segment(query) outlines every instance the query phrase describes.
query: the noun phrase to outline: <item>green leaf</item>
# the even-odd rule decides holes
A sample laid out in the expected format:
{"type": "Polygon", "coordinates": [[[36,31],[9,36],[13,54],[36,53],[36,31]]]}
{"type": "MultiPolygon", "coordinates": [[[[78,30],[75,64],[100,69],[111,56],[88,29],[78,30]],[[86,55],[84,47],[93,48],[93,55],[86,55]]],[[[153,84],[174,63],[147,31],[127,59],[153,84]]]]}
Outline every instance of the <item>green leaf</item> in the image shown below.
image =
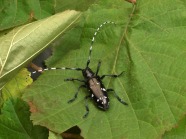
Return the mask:
{"type": "Polygon", "coordinates": [[[97,138],[106,139],[116,139],[120,138],[137,139],[153,139],[160,138],[165,131],[171,130],[185,113],[186,101],[186,90],[185,86],[186,82],[186,58],[185,54],[186,32],[185,26],[186,20],[186,9],[184,3],[177,1],[163,0],[165,1],[151,1],[139,0],[135,6],[127,2],[119,0],[100,1],[88,9],[85,14],[86,21],[82,30],[75,29],[65,34],[72,37],[64,37],[67,42],[55,49],[52,59],[47,62],[49,67],[57,66],[58,67],[77,67],[84,68],[88,57],[89,49],[92,37],[98,26],[102,23],[108,20],[116,22],[116,25],[106,25],[99,32],[95,39],[91,59],[90,68],[94,71],[96,71],[98,60],[101,59],[102,63],[99,75],[108,74],[118,74],[123,71],[126,73],[117,79],[105,78],[103,82],[106,88],[113,88],[119,96],[129,104],[127,107],[118,102],[112,93],[109,93],[110,103],[110,107],[108,111],[102,111],[97,108],[91,100],[88,103],[90,109],[90,113],[86,119],[81,118],[85,112],[84,98],[89,92],[85,89],[80,90],[77,100],[70,104],[66,102],[73,97],[80,83],[76,82],[64,82],[64,79],[70,77],[83,79],[81,72],[65,70],[64,71],[56,70],[44,72],[40,78],[31,86],[23,96],[24,100],[32,103],[31,108],[35,109],[30,117],[34,124],[38,125],[42,125],[57,133],[61,133],[76,125],[81,129],[81,134],[84,138],[93,139],[97,138]],[[68,44],[71,42],[75,44],[69,48],[68,44]],[[74,36],[69,35],[72,31],[76,32],[74,36]],[[78,33],[79,31],[80,37],[75,37],[78,33]]]}
{"type": "Polygon", "coordinates": [[[55,11],[58,12],[66,10],[71,9],[79,11],[83,11],[87,10],[89,6],[95,2],[95,0],[75,0],[71,1],[67,0],[56,0],[55,3],[56,7],[55,5],[55,11]]]}
{"type": "Polygon", "coordinates": [[[32,80],[30,76],[27,75],[29,75],[29,71],[28,73],[27,69],[22,69],[17,75],[8,82],[2,90],[2,92],[0,96],[0,108],[1,106],[2,105],[4,101],[8,100],[10,98],[20,98],[22,95],[23,90],[29,85],[32,83],[32,80]]]}
{"type": "Polygon", "coordinates": [[[62,139],[62,137],[61,136],[54,133],[50,131],[49,130],[49,135],[48,139],[62,139]]]}
{"type": "Polygon", "coordinates": [[[7,100],[9,98],[16,98],[21,96],[22,94],[22,90],[26,88],[26,87],[32,83],[32,79],[30,78],[29,73],[27,70],[28,69],[23,69],[13,78],[11,78],[13,79],[9,81],[3,89],[2,92],[2,96],[3,100],[7,100]]]}
{"type": "Polygon", "coordinates": [[[53,0],[44,0],[46,1],[40,0],[24,1],[0,0],[0,31],[3,30],[7,29],[20,25],[31,22],[32,20],[36,20],[40,19],[45,18],[54,14],[54,4],[53,0]]]}
{"type": "Polygon", "coordinates": [[[3,139],[9,138],[22,139],[46,139],[48,136],[48,131],[47,129],[40,126],[33,126],[32,123],[29,118],[30,113],[28,107],[26,103],[19,99],[14,99],[16,100],[10,99],[5,102],[3,107],[1,111],[0,120],[0,138],[3,139]]]}
{"type": "Polygon", "coordinates": [[[163,135],[162,139],[184,139],[186,135],[186,131],[185,133],[186,127],[186,118],[182,119],[181,121],[179,121],[178,125],[171,130],[172,131],[168,131],[163,135]]]}
{"type": "Polygon", "coordinates": [[[5,32],[1,32],[0,35],[0,49],[1,47],[0,56],[0,89],[5,85],[7,81],[13,77],[16,73],[36,56],[54,40],[70,28],[71,28],[74,23],[79,19],[80,15],[80,13],[75,11],[65,11],[65,12],[57,14],[48,18],[28,24],[5,32]]]}

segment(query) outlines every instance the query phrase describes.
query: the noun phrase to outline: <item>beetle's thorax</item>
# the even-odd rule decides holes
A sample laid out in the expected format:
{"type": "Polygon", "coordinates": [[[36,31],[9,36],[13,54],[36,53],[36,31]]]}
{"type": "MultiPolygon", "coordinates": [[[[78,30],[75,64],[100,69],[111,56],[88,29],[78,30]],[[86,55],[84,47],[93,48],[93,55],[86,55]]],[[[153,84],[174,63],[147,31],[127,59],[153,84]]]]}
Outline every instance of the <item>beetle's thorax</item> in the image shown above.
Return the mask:
{"type": "Polygon", "coordinates": [[[90,79],[94,77],[94,72],[88,67],[87,67],[83,70],[82,71],[83,75],[85,79],[90,79]]]}

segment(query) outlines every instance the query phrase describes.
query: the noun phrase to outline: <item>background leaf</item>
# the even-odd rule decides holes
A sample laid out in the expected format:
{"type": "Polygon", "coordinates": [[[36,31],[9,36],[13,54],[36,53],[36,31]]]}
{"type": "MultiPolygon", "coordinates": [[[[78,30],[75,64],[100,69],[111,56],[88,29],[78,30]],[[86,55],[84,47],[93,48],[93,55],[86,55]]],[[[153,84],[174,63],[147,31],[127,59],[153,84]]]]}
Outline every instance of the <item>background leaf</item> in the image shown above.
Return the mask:
{"type": "Polygon", "coordinates": [[[186,136],[186,131],[185,133],[186,127],[186,118],[185,118],[181,120],[180,120],[177,126],[172,129],[171,131],[167,131],[163,136],[163,139],[184,139],[186,136]]]}
{"type": "Polygon", "coordinates": [[[14,101],[13,99],[5,102],[3,107],[1,111],[0,120],[0,138],[3,139],[8,137],[9,138],[29,139],[46,139],[48,136],[48,131],[47,129],[40,126],[33,126],[32,123],[29,118],[30,112],[28,111],[29,109],[26,103],[19,99],[15,99],[14,101]]]}
{"type": "Polygon", "coordinates": [[[31,22],[31,21],[40,19],[45,18],[54,14],[54,1],[52,0],[38,0],[26,1],[22,1],[14,0],[16,1],[10,0],[0,0],[0,31],[3,30],[7,29],[20,25],[31,22]]]}
{"type": "Polygon", "coordinates": [[[32,83],[32,79],[27,75],[29,75],[29,71],[28,73],[27,69],[22,69],[15,77],[10,80],[2,90],[2,92],[0,96],[1,99],[0,104],[4,104],[1,101],[5,101],[9,99],[10,98],[14,98],[14,99],[18,98],[22,96],[22,93],[25,88],[32,83]]]}
{"type": "Polygon", "coordinates": [[[72,26],[72,24],[78,20],[80,16],[80,13],[75,11],[65,11],[65,12],[57,14],[48,18],[38,21],[22,26],[16,28],[12,30],[6,31],[0,33],[0,49],[1,47],[0,56],[0,88],[2,88],[10,78],[24,66],[27,64],[45,48],[55,39],[60,35],[62,34],[72,26]]]}
{"type": "Polygon", "coordinates": [[[56,135],[56,134],[50,131],[49,134],[49,138],[47,139],[61,139],[63,138],[59,135],[56,135]]]}
{"type": "Polygon", "coordinates": [[[185,113],[186,101],[185,88],[186,78],[186,59],[185,52],[186,32],[185,28],[186,18],[186,11],[185,4],[181,1],[166,0],[162,1],[154,1],[138,0],[136,5],[132,5],[124,1],[118,0],[114,1],[108,0],[106,1],[99,1],[85,12],[85,21],[82,30],[76,29],[72,30],[65,35],[69,35],[72,31],[79,32],[80,36],[80,40],[73,36],[69,37],[64,37],[68,41],[61,48],[57,47],[53,57],[47,63],[50,67],[54,66],[63,67],[85,67],[88,56],[88,52],[92,36],[100,24],[108,20],[115,21],[117,26],[108,25],[97,35],[93,49],[90,69],[96,70],[98,60],[101,59],[102,63],[100,74],[117,74],[125,70],[125,75],[116,79],[112,79],[108,78],[103,81],[107,88],[114,88],[118,95],[128,103],[128,107],[124,106],[117,101],[112,94],[109,94],[111,104],[109,110],[105,112],[98,110],[91,101],[89,102],[90,112],[89,116],[85,120],[82,117],[85,111],[83,99],[87,90],[82,90],[76,101],[71,104],[67,104],[67,101],[72,98],[79,85],[77,82],[64,82],[63,80],[69,77],[82,78],[82,74],[74,71],[49,71],[44,73],[27,91],[22,98],[33,105],[29,106],[34,109],[31,118],[34,124],[42,125],[57,133],[61,133],[73,126],[78,125],[84,138],[92,139],[96,138],[109,139],[113,138],[144,139],[153,139],[160,138],[165,131],[171,130],[185,113]],[[74,42],[73,47],[67,47],[70,42],[74,42]]]}
{"type": "Polygon", "coordinates": [[[90,5],[94,3],[96,1],[94,0],[75,0],[71,1],[67,0],[56,0],[55,3],[55,11],[57,12],[71,9],[79,11],[86,11],[90,5]]]}

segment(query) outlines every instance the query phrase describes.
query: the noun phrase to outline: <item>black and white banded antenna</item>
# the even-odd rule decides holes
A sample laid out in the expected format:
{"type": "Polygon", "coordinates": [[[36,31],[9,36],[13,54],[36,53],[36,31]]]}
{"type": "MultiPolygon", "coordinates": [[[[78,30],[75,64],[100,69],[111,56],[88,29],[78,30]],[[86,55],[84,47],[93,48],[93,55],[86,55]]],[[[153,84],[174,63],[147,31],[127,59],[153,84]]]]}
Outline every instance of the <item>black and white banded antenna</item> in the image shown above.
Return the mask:
{"type": "Polygon", "coordinates": [[[47,68],[38,70],[31,72],[30,77],[31,75],[31,74],[40,73],[44,72],[42,71],[55,70],[75,70],[80,71],[84,70],[80,68],[75,68],[61,67],[50,67],[52,68],[47,68]]]}
{"type": "MultiPolygon", "coordinates": [[[[103,26],[107,24],[114,24],[115,26],[115,22],[109,21],[107,21],[101,24],[100,25],[96,30],[94,33],[93,37],[92,38],[90,47],[89,52],[89,54],[86,66],[87,68],[90,62],[92,50],[92,47],[96,36],[103,26]]],[[[42,73],[43,71],[54,70],[72,70],[83,71],[83,69],[81,68],[75,68],[61,67],[53,67],[49,68],[46,68],[37,70],[30,73],[30,77],[32,74],[38,73],[42,73]]]]}
{"type": "Polygon", "coordinates": [[[104,25],[109,24],[114,24],[115,26],[115,22],[109,21],[105,21],[107,22],[102,23],[96,30],[94,33],[93,37],[92,38],[90,47],[89,52],[89,54],[87,62],[87,66],[85,67],[88,67],[90,62],[92,50],[93,47],[92,47],[96,36],[97,34],[101,29],[104,25]]]}

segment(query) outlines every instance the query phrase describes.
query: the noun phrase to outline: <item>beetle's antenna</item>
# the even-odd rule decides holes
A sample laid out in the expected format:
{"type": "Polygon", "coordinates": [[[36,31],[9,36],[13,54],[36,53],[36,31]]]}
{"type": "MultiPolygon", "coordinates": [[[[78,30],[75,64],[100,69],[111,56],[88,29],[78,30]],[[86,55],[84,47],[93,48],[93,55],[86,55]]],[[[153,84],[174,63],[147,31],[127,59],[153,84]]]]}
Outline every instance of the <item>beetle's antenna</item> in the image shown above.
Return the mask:
{"type": "Polygon", "coordinates": [[[80,71],[84,70],[80,68],[75,68],[61,67],[52,67],[54,68],[49,68],[41,69],[31,72],[30,76],[32,74],[38,73],[42,73],[43,71],[52,70],[75,70],[80,71]]]}
{"type": "Polygon", "coordinates": [[[97,29],[94,34],[92,38],[90,47],[89,52],[89,54],[87,62],[87,68],[90,62],[91,55],[92,51],[92,47],[96,36],[99,30],[106,24],[115,24],[115,22],[107,21],[103,23],[97,28],[97,29]]]}

